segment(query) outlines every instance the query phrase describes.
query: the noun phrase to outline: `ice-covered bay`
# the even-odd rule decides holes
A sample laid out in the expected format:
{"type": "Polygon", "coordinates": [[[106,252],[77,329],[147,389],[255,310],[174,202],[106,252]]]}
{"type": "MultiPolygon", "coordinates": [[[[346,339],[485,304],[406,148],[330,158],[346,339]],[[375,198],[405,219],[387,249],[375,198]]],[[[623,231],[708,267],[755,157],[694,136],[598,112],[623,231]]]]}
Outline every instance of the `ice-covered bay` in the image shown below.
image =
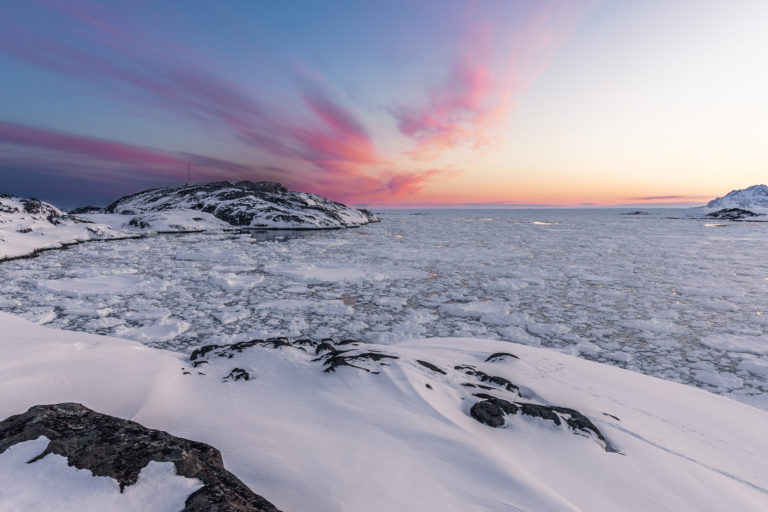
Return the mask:
{"type": "Polygon", "coordinates": [[[29,259],[1,263],[2,293],[0,308],[50,326],[130,338],[154,346],[186,351],[203,344],[272,336],[353,338],[390,344],[420,337],[486,337],[560,349],[582,357],[701,387],[768,409],[768,265],[763,256],[768,250],[768,223],[729,223],[718,227],[678,210],[642,215],[621,215],[617,210],[589,211],[461,211],[385,212],[380,223],[353,230],[324,232],[202,233],[85,244],[29,259]]]}

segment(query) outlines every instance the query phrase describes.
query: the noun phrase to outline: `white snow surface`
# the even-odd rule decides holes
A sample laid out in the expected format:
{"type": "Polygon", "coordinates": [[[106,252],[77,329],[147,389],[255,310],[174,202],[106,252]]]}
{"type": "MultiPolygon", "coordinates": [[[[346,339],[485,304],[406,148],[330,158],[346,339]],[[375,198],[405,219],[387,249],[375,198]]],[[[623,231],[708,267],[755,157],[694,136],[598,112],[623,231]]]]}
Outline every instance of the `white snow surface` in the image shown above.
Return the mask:
{"type": "Polygon", "coordinates": [[[552,348],[581,357],[696,386],[768,409],[768,264],[761,255],[768,253],[768,223],[728,222],[715,231],[685,210],[650,211],[649,215],[621,215],[622,211],[456,211],[384,212],[381,222],[353,230],[196,233],[81,245],[29,259],[3,262],[1,309],[53,327],[126,337],[157,347],[189,352],[196,346],[274,336],[350,339],[393,344],[425,337],[482,337],[552,348]]]}
{"type": "Polygon", "coordinates": [[[724,196],[714,199],[707,204],[706,207],[715,209],[732,208],[738,208],[763,211],[768,209],[768,186],[761,184],[751,186],[744,189],[733,190],[724,196]]]}
{"type": "Polygon", "coordinates": [[[42,436],[37,439],[13,445],[0,455],[0,511],[7,512],[16,511],[20,512],[65,510],[83,512],[175,512],[184,508],[187,497],[203,485],[199,480],[176,475],[174,463],[151,461],[140,472],[136,483],[126,487],[121,494],[118,482],[110,477],[94,476],[90,471],[69,466],[66,458],[56,454],[49,454],[32,464],[27,462],[43,452],[49,443],[48,439],[42,436]]]}
{"type": "Polygon", "coordinates": [[[86,222],[76,216],[70,216],[50,204],[34,199],[27,199],[0,193],[0,261],[30,254],[43,249],[59,248],[64,245],[83,241],[116,238],[126,235],[103,223],[86,222]]]}
{"type": "Polygon", "coordinates": [[[82,214],[78,216],[94,222],[108,225],[117,230],[128,232],[150,233],[155,232],[169,233],[178,232],[192,232],[210,230],[232,229],[232,226],[208,213],[189,209],[179,208],[168,210],[131,215],[100,213],[82,214]]]}
{"type": "MultiPolygon", "coordinates": [[[[250,349],[232,358],[216,358],[194,370],[184,355],[148,347],[132,341],[42,327],[0,312],[0,417],[4,418],[38,404],[75,401],[100,412],[138,421],[146,426],[211,444],[222,451],[225,466],[254,490],[285,510],[344,511],[463,511],[472,510],[549,511],[763,511],[768,500],[768,412],[701,390],[546,350],[507,342],[462,338],[419,339],[379,348],[400,358],[378,367],[378,375],[343,366],[334,373],[323,373],[311,354],[292,347],[250,349]],[[618,453],[606,452],[594,438],[581,436],[545,420],[511,415],[503,428],[495,429],[479,423],[467,415],[475,390],[459,385],[468,378],[452,368],[459,364],[468,364],[514,381],[530,400],[578,409],[595,423],[618,453]],[[245,368],[252,376],[251,381],[221,381],[233,367],[245,368]],[[484,363],[490,352],[511,352],[520,358],[484,363]],[[414,362],[418,357],[447,371],[443,376],[414,362]]],[[[17,445],[0,459],[12,472],[0,471],[1,479],[36,470],[20,464],[19,451],[40,452],[36,442],[17,445]]],[[[75,489],[109,493],[89,475],[75,489]]],[[[64,479],[62,461],[50,460],[51,470],[64,479]]],[[[166,471],[146,483],[155,486],[172,475],[166,471]]],[[[193,489],[175,479],[178,496],[193,489]]]]}

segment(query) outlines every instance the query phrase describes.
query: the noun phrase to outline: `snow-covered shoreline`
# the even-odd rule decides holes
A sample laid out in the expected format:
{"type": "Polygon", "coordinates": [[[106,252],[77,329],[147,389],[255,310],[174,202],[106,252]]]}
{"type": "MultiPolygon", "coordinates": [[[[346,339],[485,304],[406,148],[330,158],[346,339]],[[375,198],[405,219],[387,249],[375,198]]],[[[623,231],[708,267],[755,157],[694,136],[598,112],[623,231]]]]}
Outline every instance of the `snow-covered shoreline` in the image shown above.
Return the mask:
{"type": "Polygon", "coordinates": [[[768,438],[768,413],[707,392],[529,346],[475,339],[426,339],[385,347],[401,358],[377,369],[377,375],[346,366],[325,374],[311,360],[313,356],[292,348],[254,349],[195,368],[183,354],[153,349],[132,341],[44,328],[0,312],[0,417],[21,413],[33,404],[75,401],[99,411],[217,446],[223,453],[225,465],[254,490],[285,510],[545,510],[762,510],[768,491],[768,438]],[[506,428],[496,429],[478,423],[467,414],[468,400],[456,381],[411,361],[418,357],[446,369],[461,363],[496,372],[543,400],[577,408],[592,419],[621,454],[605,452],[592,440],[568,432],[543,419],[508,418],[506,428]],[[251,380],[222,381],[235,365],[250,372],[251,380]],[[483,363],[491,352],[513,352],[519,359],[483,363]]]}
{"type": "Polygon", "coordinates": [[[44,250],[64,248],[84,241],[134,238],[154,234],[185,233],[250,229],[269,230],[323,230],[356,227],[380,220],[368,211],[351,208],[316,195],[289,191],[277,183],[261,182],[215,183],[187,185],[148,190],[119,199],[106,208],[88,207],[75,210],[78,214],[70,214],[36,198],[29,199],[0,193],[0,261],[32,256],[44,250]]]}

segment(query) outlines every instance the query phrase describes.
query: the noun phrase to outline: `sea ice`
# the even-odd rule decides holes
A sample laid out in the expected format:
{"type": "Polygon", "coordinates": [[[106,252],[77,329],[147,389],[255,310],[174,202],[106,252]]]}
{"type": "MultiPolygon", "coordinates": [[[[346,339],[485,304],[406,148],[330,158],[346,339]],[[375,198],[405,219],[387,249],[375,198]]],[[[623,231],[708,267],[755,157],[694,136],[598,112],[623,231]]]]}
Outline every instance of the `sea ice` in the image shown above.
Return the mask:
{"type": "Polygon", "coordinates": [[[661,211],[642,216],[622,216],[620,211],[497,211],[384,212],[381,222],[352,230],[269,234],[254,232],[209,232],[87,244],[1,264],[3,295],[0,309],[52,326],[128,337],[153,346],[189,351],[211,339],[231,340],[259,332],[264,336],[337,337],[392,343],[424,337],[479,336],[552,348],[663,378],[699,386],[750,403],[768,403],[768,375],[759,369],[768,349],[768,264],[760,257],[768,251],[763,223],[731,223],[727,229],[711,230],[679,210],[661,211]],[[733,375],[744,383],[735,388],[736,379],[696,377],[696,362],[710,362],[718,375],[733,375]],[[97,315],[109,320],[92,322],[97,315]]]}

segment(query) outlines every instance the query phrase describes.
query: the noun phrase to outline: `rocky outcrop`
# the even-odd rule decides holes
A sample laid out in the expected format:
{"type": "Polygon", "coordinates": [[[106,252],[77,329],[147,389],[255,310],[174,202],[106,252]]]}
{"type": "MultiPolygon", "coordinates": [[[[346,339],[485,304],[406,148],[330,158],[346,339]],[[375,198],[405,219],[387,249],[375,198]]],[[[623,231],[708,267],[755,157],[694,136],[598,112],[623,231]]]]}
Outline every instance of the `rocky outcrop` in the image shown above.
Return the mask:
{"type": "Polygon", "coordinates": [[[551,421],[557,426],[567,425],[569,429],[578,434],[588,437],[594,437],[603,445],[606,451],[615,451],[607,442],[600,430],[585,416],[572,408],[521,402],[512,402],[484,393],[478,393],[473,395],[483,400],[476,403],[470,408],[470,415],[479,422],[492,427],[497,428],[504,426],[506,416],[519,414],[551,421]]]}
{"type": "MultiPolygon", "coordinates": [[[[453,387],[464,400],[476,402],[469,408],[468,414],[475,420],[490,427],[499,428],[508,426],[507,416],[523,415],[550,421],[557,426],[565,425],[572,433],[594,439],[605,451],[612,452],[616,451],[593,422],[577,410],[561,406],[531,401],[531,396],[524,396],[519,387],[506,377],[489,373],[491,367],[497,368],[504,364],[514,364],[518,357],[508,352],[496,352],[486,357],[483,362],[491,365],[485,371],[472,364],[456,364],[452,369],[423,359],[412,359],[404,355],[398,354],[395,347],[387,347],[385,352],[380,346],[354,340],[344,340],[337,342],[329,338],[318,340],[303,339],[292,341],[285,337],[258,339],[223,345],[207,345],[193,351],[190,357],[191,366],[196,369],[205,364],[207,373],[197,372],[204,376],[209,374],[209,368],[232,369],[221,379],[225,381],[250,380],[254,376],[241,366],[233,367],[234,363],[247,365],[247,351],[254,349],[298,350],[305,353],[327,373],[341,372],[344,367],[376,375],[383,371],[382,366],[405,365],[425,373],[434,382],[424,384],[427,389],[433,390],[438,383],[453,387]],[[484,392],[473,392],[479,388],[484,392]]],[[[191,375],[190,371],[183,369],[184,374],[191,375]]]]}
{"type": "Polygon", "coordinates": [[[89,240],[100,240],[131,236],[120,232],[107,225],[93,222],[67,213],[48,203],[35,198],[24,198],[0,193],[0,261],[8,259],[33,256],[42,250],[53,249],[89,240]]]}
{"type": "Polygon", "coordinates": [[[0,453],[16,444],[44,436],[50,440],[47,448],[30,462],[38,460],[51,453],[66,457],[70,465],[80,469],[89,469],[94,475],[115,478],[122,489],[136,483],[140,472],[150,461],[173,462],[178,475],[200,480],[204,485],[187,498],[183,512],[278,512],[277,508],[264,498],[254,493],[236,477],[224,468],[220,452],[210,445],[173,436],[165,432],[146,428],[138,423],[98,413],[76,403],[33,406],[25,413],[10,417],[0,423],[0,453]]]}
{"type": "Polygon", "coordinates": [[[706,214],[706,217],[724,220],[739,220],[747,218],[752,218],[760,215],[751,211],[739,208],[726,208],[717,211],[706,214]]]}
{"type": "Polygon", "coordinates": [[[106,208],[106,212],[128,215],[179,209],[195,210],[210,214],[232,226],[248,228],[273,229],[313,229],[355,227],[380,220],[367,210],[355,209],[317,195],[290,191],[278,183],[241,181],[236,183],[222,181],[202,184],[194,184],[148,190],[118,199],[106,208]]]}
{"type": "Polygon", "coordinates": [[[59,225],[66,216],[66,213],[51,205],[36,198],[24,198],[0,193],[0,222],[11,219],[26,218],[35,221],[44,221],[54,225],[59,225]]]}
{"type": "Polygon", "coordinates": [[[70,210],[69,209],[69,213],[73,215],[84,214],[100,214],[107,213],[105,208],[91,205],[80,207],[70,210]]]}

